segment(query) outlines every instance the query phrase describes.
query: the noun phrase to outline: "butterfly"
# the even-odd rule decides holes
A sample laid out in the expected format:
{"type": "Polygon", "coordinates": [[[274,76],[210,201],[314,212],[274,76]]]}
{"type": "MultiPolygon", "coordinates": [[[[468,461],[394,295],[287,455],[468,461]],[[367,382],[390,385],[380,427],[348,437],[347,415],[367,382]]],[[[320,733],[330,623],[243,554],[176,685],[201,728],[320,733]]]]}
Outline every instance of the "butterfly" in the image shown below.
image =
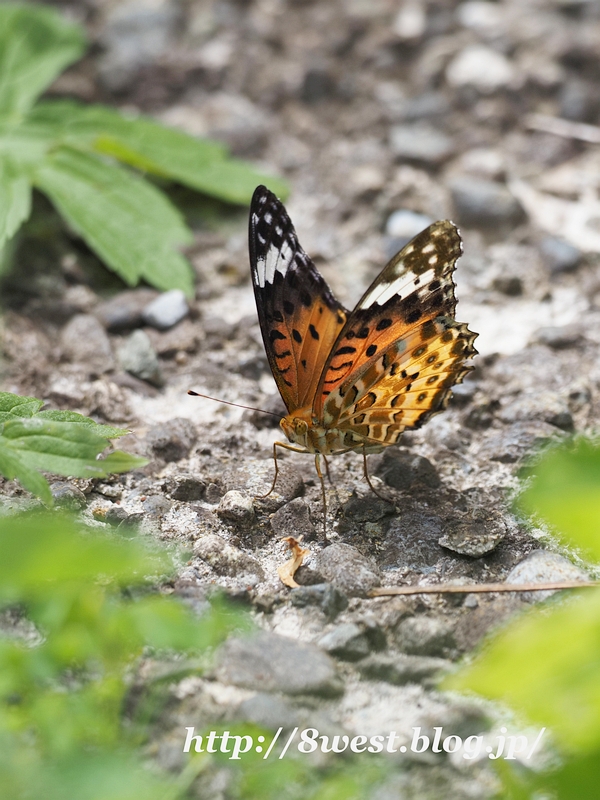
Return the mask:
{"type": "Polygon", "coordinates": [[[325,493],[319,458],[351,451],[362,452],[367,480],[366,456],[398,442],[403,431],[417,428],[447,406],[453,384],[460,383],[472,367],[465,362],[477,353],[472,343],[478,335],[454,319],[456,301],[452,276],[463,246],[457,227],[447,219],[433,223],[400,250],[388,263],[351,312],[342,306],[297,240],[295,229],[281,201],[263,185],[256,187],[250,207],[249,242],[251,273],[262,337],[270,368],[288,413],[279,423],[289,442],[274,443],[275,483],[277,476],[277,446],[314,455],[325,501],[325,493]]]}

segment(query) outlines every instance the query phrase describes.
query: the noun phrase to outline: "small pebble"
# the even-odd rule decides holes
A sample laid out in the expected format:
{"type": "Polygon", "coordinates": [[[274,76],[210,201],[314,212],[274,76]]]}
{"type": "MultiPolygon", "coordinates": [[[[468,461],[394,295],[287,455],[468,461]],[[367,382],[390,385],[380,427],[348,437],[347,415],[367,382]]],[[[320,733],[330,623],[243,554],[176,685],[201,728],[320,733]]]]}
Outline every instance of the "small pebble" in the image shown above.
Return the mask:
{"type": "Polygon", "coordinates": [[[340,543],[334,543],[322,550],[316,557],[316,568],[323,577],[347,596],[364,596],[371,589],[380,584],[380,579],[376,565],[351,545],[340,543]]]}
{"type": "MultiPolygon", "coordinates": [[[[589,575],[566,558],[556,553],[544,550],[537,550],[531,553],[511,570],[506,579],[506,584],[515,584],[546,583],[558,581],[589,581],[589,575]]],[[[519,597],[526,602],[539,602],[546,599],[552,595],[555,591],[535,591],[519,593],[519,597]]]]}
{"type": "Polygon", "coordinates": [[[154,426],[146,433],[146,441],[153,455],[167,462],[177,461],[188,456],[197,439],[197,429],[189,419],[183,418],[175,418],[166,422],[154,426]]]}
{"type": "Polygon", "coordinates": [[[448,650],[456,646],[453,629],[450,620],[420,615],[407,618],[401,621],[395,632],[395,639],[400,649],[404,652],[410,654],[428,656],[445,656],[448,650]]]}
{"type": "Polygon", "coordinates": [[[489,227],[500,225],[512,225],[523,220],[524,214],[522,207],[518,201],[503,184],[483,178],[467,175],[461,175],[450,179],[448,185],[451,193],[457,220],[466,225],[489,227]]]}
{"type": "Polygon", "coordinates": [[[390,133],[390,147],[393,154],[398,160],[419,162],[431,166],[439,166],[454,153],[454,144],[451,138],[435,128],[424,123],[415,123],[413,124],[397,125],[392,127],[390,133]]]}
{"type": "Polygon", "coordinates": [[[115,364],[109,339],[104,329],[96,317],[88,314],[77,314],[63,328],[60,335],[61,344],[64,355],[71,361],[80,364],[83,372],[91,377],[97,377],[104,373],[114,369],[115,364]]]}
{"type": "Polygon", "coordinates": [[[95,315],[109,333],[120,333],[141,326],[143,322],[142,313],[144,308],[157,297],[157,291],[150,289],[141,288],[122,292],[109,299],[98,304],[95,310],[95,315]]]}
{"type": "Polygon", "coordinates": [[[454,57],[446,69],[446,78],[450,86],[457,87],[472,86],[483,94],[490,94],[508,86],[514,77],[514,68],[509,60],[501,53],[491,48],[480,45],[469,45],[454,57]]]}
{"type": "Polygon", "coordinates": [[[86,498],[83,492],[77,487],[65,481],[56,481],[49,485],[55,506],[74,511],[80,510],[86,507],[86,498]]]}
{"type": "Polygon", "coordinates": [[[173,289],[160,295],[143,309],[143,320],[149,325],[160,330],[166,330],[174,326],[186,317],[189,312],[189,306],[185,295],[183,291],[179,289],[173,289]]]}
{"type": "Polygon", "coordinates": [[[328,583],[321,583],[305,586],[304,585],[293,589],[290,593],[290,601],[292,605],[300,608],[312,605],[319,606],[329,619],[333,619],[336,616],[348,606],[348,601],[344,594],[334,586],[328,583]]]}
{"type": "Polygon", "coordinates": [[[293,536],[297,539],[301,536],[306,540],[315,538],[315,528],[310,517],[308,505],[300,498],[295,498],[275,512],[271,518],[271,526],[275,534],[280,537],[293,536]]]}
{"type": "Polygon", "coordinates": [[[235,490],[229,490],[221,499],[217,511],[219,517],[231,523],[245,526],[250,524],[254,521],[255,515],[253,503],[253,499],[247,495],[235,490]]]}
{"type": "Polygon", "coordinates": [[[541,240],[539,247],[542,257],[551,274],[558,274],[576,270],[582,260],[583,254],[577,247],[563,240],[553,237],[547,237],[541,240]]]}
{"type": "Polygon", "coordinates": [[[368,640],[361,628],[354,623],[349,622],[337,626],[320,638],[317,644],[320,648],[333,655],[343,660],[350,661],[356,661],[367,656],[370,649],[368,640]]]}
{"type": "Polygon", "coordinates": [[[128,336],[118,350],[118,359],[123,369],[136,377],[146,381],[153,385],[160,387],[165,383],[159,365],[158,358],[146,333],[142,330],[137,330],[128,336]]]}

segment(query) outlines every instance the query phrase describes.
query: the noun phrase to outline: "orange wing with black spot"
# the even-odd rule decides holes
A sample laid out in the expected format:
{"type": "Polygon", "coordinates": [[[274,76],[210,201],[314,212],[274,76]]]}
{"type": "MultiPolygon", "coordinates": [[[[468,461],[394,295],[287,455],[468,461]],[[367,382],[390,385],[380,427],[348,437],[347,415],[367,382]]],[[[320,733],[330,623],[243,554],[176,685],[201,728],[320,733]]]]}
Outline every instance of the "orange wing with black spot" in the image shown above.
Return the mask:
{"type": "Polygon", "coordinates": [[[419,427],[430,416],[445,407],[449,399],[451,386],[460,381],[470,368],[463,363],[477,352],[472,344],[477,336],[464,325],[454,320],[456,301],[452,276],[462,249],[459,231],[451,221],[439,221],[430,226],[411,241],[392,259],[365,293],[341,330],[324,367],[315,395],[313,409],[323,425],[348,430],[347,441],[349,448],[371,443],[373,447],[395,443],[403,429],[419,427]]]}
{"type": "Polygon", "coordinates": [[[265,348],[271,370],[289,413],[312,402],[317,384],[331,350],[346,320],[347,312],[336,299],[313,263],[300,246],[292,223],[282,203],[265,186],[258,186],[254,193],[250,209],[249,240],[251,271],[260,325],[265,348]]]}

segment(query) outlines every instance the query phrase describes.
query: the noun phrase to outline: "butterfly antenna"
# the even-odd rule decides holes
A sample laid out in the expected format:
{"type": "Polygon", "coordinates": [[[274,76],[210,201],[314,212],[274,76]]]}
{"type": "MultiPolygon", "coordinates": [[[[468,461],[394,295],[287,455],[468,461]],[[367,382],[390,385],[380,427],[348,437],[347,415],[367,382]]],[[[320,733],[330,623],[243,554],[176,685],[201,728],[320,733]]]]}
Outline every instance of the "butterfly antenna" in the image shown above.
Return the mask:
{"type": "Polygon", "coordinates": [[[281,415],[258,408],[223,400],[221,399],[202,394],[192,390],[188,390],[187,394],[193,396],[200,397],[224,404],[249,410],[255,411],[273,416],[281,420],[281,415]]]}

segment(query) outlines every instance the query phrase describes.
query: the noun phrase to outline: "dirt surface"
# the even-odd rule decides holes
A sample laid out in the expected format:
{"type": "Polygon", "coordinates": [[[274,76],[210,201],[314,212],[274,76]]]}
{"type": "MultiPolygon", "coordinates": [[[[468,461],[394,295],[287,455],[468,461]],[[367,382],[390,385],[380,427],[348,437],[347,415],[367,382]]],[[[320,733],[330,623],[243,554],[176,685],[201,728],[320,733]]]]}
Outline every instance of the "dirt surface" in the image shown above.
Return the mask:
{"type": "MultiPolygon", "coordinates": [[[[194,134],[215,136],[262,168],[288,178],[292,192],[286,204],[303,244],[340,300],[351,308],[394,251],[431,221],[450,217],[460,225],[466,251],[457,268],[458,319],[479,333],[476,366],[444,412],[369,463],[376,487],[393,502],[375,498],[364,481],[361,456],[350,454],[330,459],[333,486],[327,487],[329,548],[317,542],[323,522],[320,489],[310,456],[283,453],[277,490],[264,500],[273,476],[272,442],[282,437],[275,418],[187,396],[187,389],[276,412],[282,411],[262,345],[249,277],[246,235],[247,211],[216,206],[177,189],[171,195],[187,212],[197,240],[188,253],[197,275],[197,296],[182,321],[165,331],[144,322],[143,312],[158,293],[143,287],[130,292],[104,271],[83,244],[66,231],[42,197],[19,248],[19,268],[3,286],[2,389],[42,397],[50,408],[69,408],[133,431],[119,446],[152,459],[146,468],[110,481],[56,483],[55,494],[63,503],[82,490],[87,514],[183,545],[191,554],[170,590],[199,605],[215,585],[253,608],[265,641],[228,644],[211,675],[174,684],[171,710],[156,732],[156,758],[173,770],[183,765],[182,728],[247,719],[269,728],[307,726],[354,735],[396,732],[406,742],[414,726],[440,726],[465,737],[502,724],[495,710],[433,690],[433,677],[470,651],[491,629],[526,605],[515,595],[367,599],[370,587],[417,583],[503,581],[518,566],[519,581],[578,577],[586,568],[559,555],[550,536],[516,519],[509,509],[520,465],[540,444],[597,429],[600,416],[600,137],[600,7],[592,1],[422,2],[410,0],[195,2],[93,0],[56,5],[87,25],[94,45],[87,57],[58,80],[51,93],[140,110],[194,134]],[[311,553],[293,591],[283,586],[276,570],[290,556],[281,538],[302,533],[311,553]],[[271,656],[255,670],[257,650],[271,656]],[[139,348],[152,363],[143,373],[139,348]]],[[[456,757],[412,761],[409,753],[399,758],[379,798],[482,798],[492,795],[496,780],[486,761],[464,763],[456,757]]],[[[197,788],[202,798],[227,797],[226,778],[217,770],[197,788]]],[[[0,491],[14,505],[32,502],[17,485],[4,481],[0,491]]]]}

